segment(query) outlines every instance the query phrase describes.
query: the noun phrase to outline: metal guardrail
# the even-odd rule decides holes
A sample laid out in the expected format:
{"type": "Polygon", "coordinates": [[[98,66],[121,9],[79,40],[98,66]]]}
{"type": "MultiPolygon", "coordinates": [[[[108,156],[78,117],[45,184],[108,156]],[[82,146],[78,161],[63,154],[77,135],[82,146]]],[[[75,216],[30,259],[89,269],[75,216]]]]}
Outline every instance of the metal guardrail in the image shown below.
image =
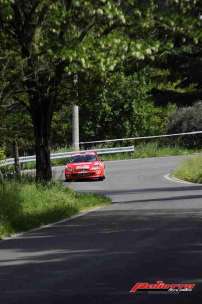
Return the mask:
{"type": "MultiPolygon", "coordinates": [[[[103,148],[90,150],[86,150],[67,152],[51,153],[51,160],[57,159],[61,159],[70,157],[74,154],[76,153],[80,153],[88,151],[88,152],[92,151],[96,151],[99,155],[121,153],[129,152],[133,152],[134,150],[134,146],[126,146],[128,147],[123,147],[107,148],[103,148]]],[[[19,159],[20,163],[24,163],[37,161],[36,160],[36,156],[34,155],[30,156],[23,156],[19,157],[19,159]]],[[[14,158],[8,158],[0,162],[0,167],[1,167],[14,164],[14,158]]]]}
{"type": "MultiPolygon", "coordinates": [[[[104,143],[111,142],[126,141],[144,139],[153,139],[157,138],[174,137],[178,136],[191,135],[202,134],[202,131],[192,131],[194,132],[179,133],[169,134],[150,136],[136,137],[124,138],[105,140],[90,141],[84,142],[80,142],[80,145],[89,144],[104,143]]],[[[83,150],[79,151],[80,152],[91,151],[96,151],[99,155],[106,154],[112,154],[116,153],[133,152],[134,150],[134,146],[128,146],[126,147],[105,148],[104,148],[89,150],[83,150]]],[[[77,153],[78,151],[74,151],[70,152],[67,152],[51,153],[51,160],[56,159],[61,159],[69,157],[75,153],[77,153]]],[[[35,155],[30,155],[32,156],[23,156],[19,157],[19,159],[20,163],[24,163],[36,161],[36,159],[35,155]]],[[[14,164],[14,158],[8,158],[0,162],[0,167],[1,167],[14,164]]]]}
{"type": "Polygon", "coordinates": [[[92,141],[80,142],[81,145],[89,144],[106,143],[122,141],[126,141],[146,139],[154,139],[159,138],[174,137],[178,136],[191,135],[202,134],[202,131],[194,131],[190,132],[180,133],[166,134],[162,135],[146,136],[137,137],[121,138],[117,139],[101,140],[92,141]]]}

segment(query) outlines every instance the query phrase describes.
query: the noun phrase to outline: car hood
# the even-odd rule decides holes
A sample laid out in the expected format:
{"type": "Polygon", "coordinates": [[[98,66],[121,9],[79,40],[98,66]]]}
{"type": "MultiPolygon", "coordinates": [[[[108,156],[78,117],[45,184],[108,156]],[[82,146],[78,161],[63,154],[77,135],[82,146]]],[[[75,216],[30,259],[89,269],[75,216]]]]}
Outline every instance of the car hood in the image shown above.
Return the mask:
{"type": "Polygon", "coordinates": [[[99,165],[99,162],[98,161],[94,161],[92,162],[86,162],[74,163],[70,163],[66,165],[66,167],[74,169],[88,169],[92,167],[92,166],[99,165]]]}

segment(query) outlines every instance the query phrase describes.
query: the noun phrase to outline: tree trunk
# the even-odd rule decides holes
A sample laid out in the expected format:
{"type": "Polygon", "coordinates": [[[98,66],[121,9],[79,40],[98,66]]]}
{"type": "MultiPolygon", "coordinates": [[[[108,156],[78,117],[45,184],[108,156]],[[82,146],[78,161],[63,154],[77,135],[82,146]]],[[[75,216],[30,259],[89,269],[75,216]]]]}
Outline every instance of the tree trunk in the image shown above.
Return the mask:
{"type": "Polygon", "coordinates": [[[51,180],[52,176],[51,163],[50,158],[49,141],[48,137],[42,136],[39,134],[38,134],[35,139],[36,141],[35,152],[36,150],[36,181],[45,182],[47,182],[51,180]]]}
{"type": "Polygon", "coordinates": [[[20,178],[21,176],[21,171],[19,157],[19,152],[17,140],[14,140],[13,145],[14,160],[15,172],[17,178],[20,178]]]}
{"type": "Polygon", "coordinates": [[[2,171],[0,169],[0,183],[2,183],[4,181],[4,177],[2,171]]]}
{"type": "Polygon", "coordinates": [[[52,116],[50,103],[46,101],[42,101],[36,104],[31,112],[32,116],[32,119],[34,127],[35,141],[36,164],[36,181],[39,182],[47,182],[51,180],[52,176],[51,164],[50,155],[50,149],[49,144],[50,136],[51,122],[52,116]]]}

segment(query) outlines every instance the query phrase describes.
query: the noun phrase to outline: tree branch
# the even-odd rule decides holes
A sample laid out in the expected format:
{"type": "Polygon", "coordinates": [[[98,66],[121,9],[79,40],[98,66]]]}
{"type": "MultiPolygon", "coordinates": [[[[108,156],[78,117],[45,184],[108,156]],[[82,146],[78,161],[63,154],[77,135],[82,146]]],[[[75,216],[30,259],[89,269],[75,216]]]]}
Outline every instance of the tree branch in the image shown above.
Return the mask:
{"type": "Polygon", "coordinates": [[[114,30],[118,28],[122,27],[122,28],[126,26],[124,25],[119,23],[115,23],[105,29],[103,31],[100,36],[102,36],[100,37],[106,36],[112,32],[114,30]]]}
{"type": "Polygon", "coordinates": [[[68,11],[69,11],[72,5],[72,2],[74,1],[70,0],[61,0],[61,1],[64,6],[67,12],[68,11]]]}
{"type": "Polygon", "coordinates": [[[94,17],[91,23],[89,23],[86,27],[81,33],[77,40],[79,43],[82,42],[91,29],[95,24],[95,17],[94,17]]]}
{"type": "MultiPolygon", "coordinates": [[[[64,35],[65,35],[68,24],[68,20],[69,22],[68,18],[65,18],[65,21],[62,23],[60,27],[59,38],[62,41],[64,41],[64,35]]],[[[62,3],[67,13],[71,8],[72,4],[73,1],[71,0],[61,0],[62,3]]]]}

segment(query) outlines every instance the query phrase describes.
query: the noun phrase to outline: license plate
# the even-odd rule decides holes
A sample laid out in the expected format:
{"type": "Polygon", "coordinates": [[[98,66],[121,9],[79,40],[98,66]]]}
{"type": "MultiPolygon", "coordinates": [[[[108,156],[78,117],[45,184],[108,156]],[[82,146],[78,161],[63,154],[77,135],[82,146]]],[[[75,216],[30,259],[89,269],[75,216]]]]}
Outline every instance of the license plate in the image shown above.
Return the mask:
{"type": "Polygon", "coordinates": [[[90,168],[87,166],[78,166],[77,165],[76,170],[82,170],[80,171],[84,170],[88,170],[90,168]]]}

